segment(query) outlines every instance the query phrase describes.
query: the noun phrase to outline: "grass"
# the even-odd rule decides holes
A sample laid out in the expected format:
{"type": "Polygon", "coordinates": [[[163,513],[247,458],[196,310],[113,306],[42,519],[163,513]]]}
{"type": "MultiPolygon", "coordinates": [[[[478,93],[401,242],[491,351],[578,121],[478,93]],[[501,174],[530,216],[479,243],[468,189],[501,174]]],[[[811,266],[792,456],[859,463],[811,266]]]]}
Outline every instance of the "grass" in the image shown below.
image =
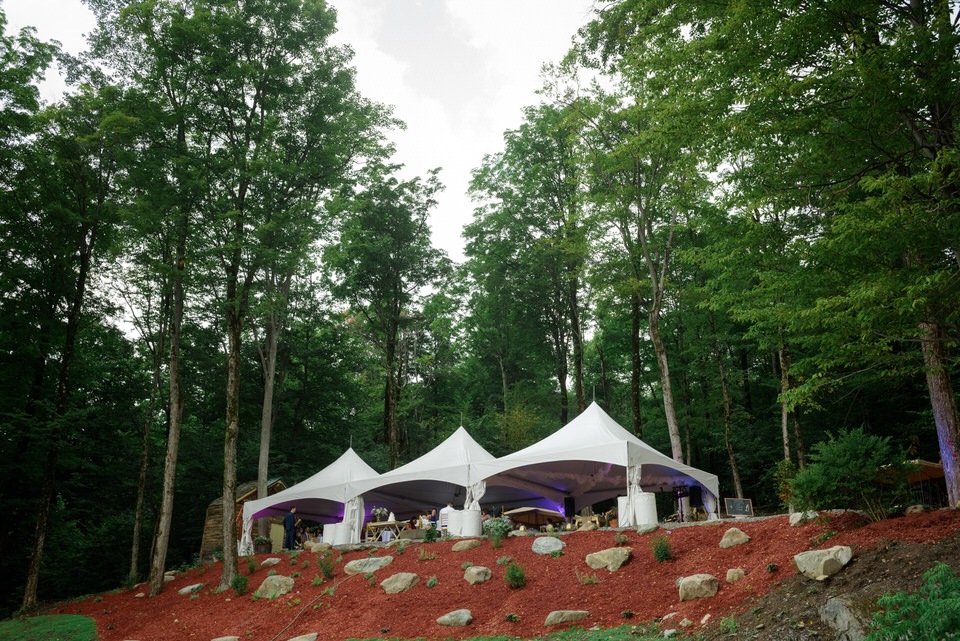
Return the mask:
{"type": "Polygon", "coordinates": [[[10,620],[0,623],[0,641],[22,641],[27,638],[37,641],[97,641],[98,637],[94,620],[88,617],[77,615],[53,615],[10,620]]]}

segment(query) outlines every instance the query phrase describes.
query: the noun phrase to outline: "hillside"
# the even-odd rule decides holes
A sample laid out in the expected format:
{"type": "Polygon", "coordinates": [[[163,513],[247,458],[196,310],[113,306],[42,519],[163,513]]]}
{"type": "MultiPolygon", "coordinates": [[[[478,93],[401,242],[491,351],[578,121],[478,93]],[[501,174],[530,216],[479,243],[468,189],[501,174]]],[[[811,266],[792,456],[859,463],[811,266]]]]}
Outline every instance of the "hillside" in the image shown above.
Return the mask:
{"type": "MultiPolygon", "coordinates": [[[[833,639],[832,632],[820,623],[817,608],[831,595],[852,594],[872,600],[886,591],[916,591],[923,573],[939,559],[960,570],[960,512],[952,509],[906,516],[870,525],[854,513],[831,515],[828,524],[811,523],[790,528],[785,515],[761,520],[688,525],[641,536],[629,530],[620,531],[633,551],[632,559],[617,572],[591,570],[583,560],[588,553],[615,546],[614,530],[564,534],[564,554],[556,557],[533,555],[530,536],[505,539],[499,549],[487,541],[471,551],[452,552],[452,541],[412,545],[401,552],[391,547],[343,552],[343,561],[392,554],[393,562],[372,576],[346,576],[340,563],[333,579],[314,586],[313,578],[320,573],[318,555],[306,551],[294,559],[285,554],[273,569],[287,577],[299,572],[293,592],[269,601],[250,596],[269,573],[258,565],[269,556],[259,556],[248,594],[214,593],[221,575],[217,564],[180,573],[156,599],[136,595],[146,586],[97,596],[47,609],[46,614],[84,614],[95,618],[103,641],[138,639],[144,641],[207,640],[230,635],[259,640],[286,639],[312,632],[331,640],[374,637],[463,639],[480,635],[540,636],[567,624],[546,629],[543,624],[548,612],[560,609],[589,610],[590,617],[571,625],[611,627],[643,624],[676,612],[663,627],[678,627],[684,617],[695,623],[688,628],[709,639],[727,635],[735,620],[738,639],[833,639]],[[791,559],[797,552],[836,545],[852,545],[855,557],[842,572],[821,583],[798,576],[791,559]],[[679,602],[676,578],[706,572],[720,578],[720,591],[712,598],[679,602]],[[397,572],[416,572],[421,581],[406,593],[386,595],[377,583],[397,572]],[[507,556],[524,566],[528,584],[520,589],[510,589],[503,579],[505,566],[497,562],[507,556]],[[473,623],[465,627],[438,626],[437,617],[462,607],[471,610],[473,623]],[[464,563],[491,568],[494,579],[476,586],[463,581],[464,563]],[[649,543],[658,533],[670,539],[674,560],[655,562],[649,543]],[[717,546],[724,532],[735,525],[750,536],[751,542],[724,550],[717,546]],[[728,568],[742,568],[747,576],[733,585],[724,581],[728,568]],[[196,594],[180,595],[178,589],[197,583],[205,584],[196,594]],[[436,587],[426,587],[430,577],[436,577],[436,587]]],[[[247,563],[241,563],[241,574],[249,574],[247,563]]]]}

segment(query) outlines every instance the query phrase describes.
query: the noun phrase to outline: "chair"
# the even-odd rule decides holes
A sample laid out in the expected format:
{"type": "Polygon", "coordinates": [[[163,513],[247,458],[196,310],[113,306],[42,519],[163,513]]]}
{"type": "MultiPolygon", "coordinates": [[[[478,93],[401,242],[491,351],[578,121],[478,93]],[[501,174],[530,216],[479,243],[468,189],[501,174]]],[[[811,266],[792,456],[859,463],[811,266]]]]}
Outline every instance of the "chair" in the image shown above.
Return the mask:
{"type": "Polygon", "coordinates": [[[439,514],[439,530],[442,532],[446,532],[448,528],[449,518],[449,512],[441,511],[439,514]]]}

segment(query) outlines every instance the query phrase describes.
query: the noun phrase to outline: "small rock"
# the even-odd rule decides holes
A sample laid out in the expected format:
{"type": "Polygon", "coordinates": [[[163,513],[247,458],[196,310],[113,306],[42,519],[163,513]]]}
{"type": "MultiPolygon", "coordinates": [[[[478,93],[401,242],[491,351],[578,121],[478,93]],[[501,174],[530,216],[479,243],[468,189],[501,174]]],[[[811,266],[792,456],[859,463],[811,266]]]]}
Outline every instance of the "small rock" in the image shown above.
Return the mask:
{"type": "Polygon", "coordinates": [[[744,578],[746,574],[742,568],[732,568],[727,570],[726,579],[726,583],[734,583],[744,578]]]}
{"type": "Polygon", "coordinates": [[[532,544],[532,550],[535,554],[542,555],[549,555],[555,552],[560,551],[566,546],[566,543],[555,537],[547,536],[537,537],[532,544]]]}
{"type": "Polygon", "coordinates": [[[481,541],[477,539],[468,539],[459,541],[453,544],[451,551],[456,552],[464,551],[468,550],[473,549],[481,545],[481,541]]]}
{"type": "Polygon", "coordinates": [[[471,611],[467,609],[459,609],[446,614],[438,618],[436,622],[441,625],[448,626],[465,626],[470,624],[473,620],[471,611]]]}
{"type": "Polygon", "coordinates": [[[549,626],[561,623],[582,620],[590,615],[589,611],[581,610],[558,610],[549,613],[545,619],[544,626],[549,626]]]}
{"type": "Polygon", "coordinates": [[[719,546],[721,548],[728,548],[747,543],[751,540],[749,536],[738,528],[733,527],[728,529],[723,536],[719,546]]]}

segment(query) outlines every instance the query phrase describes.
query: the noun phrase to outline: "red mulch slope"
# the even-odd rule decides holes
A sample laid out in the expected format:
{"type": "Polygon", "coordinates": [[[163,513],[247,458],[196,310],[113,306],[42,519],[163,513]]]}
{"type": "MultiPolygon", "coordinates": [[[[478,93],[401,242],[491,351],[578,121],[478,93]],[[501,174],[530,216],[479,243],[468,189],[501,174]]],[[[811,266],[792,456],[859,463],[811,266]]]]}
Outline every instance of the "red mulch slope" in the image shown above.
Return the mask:
{"type": "MultiPolygon", "coordinates": [[[[134,597],[141,589],[111,593],[56,608],[52,611],[93,616],[103,641],[139,640],[143,641],[208,640],[229,634],[260,641],[283,640],[314,631],[327,640],[379,637],[461,639],[481,635],[509,635],[530,638],[546,633],[543,623],[549,611],[561,609],[589,610],[590,617],[570,625],[613,627],[626,623],[623,612],[632,611],[634,623],[676,612],[698,624],[709,613],[714,623],[748,598],[762,596],[774,584],[795,573],[792,555],[811,548],[851,545],[858,549],[870,548],[882,540],[933,542],[960,531],[960,511],[927,512],[868,525],[854,513],[833,516],[826,527],[813,523],[791,529],[785,516],[757,521],[694,525],[658,531],[671,539],[674,560],[657,564],[649,545],[653,536],[623,530],[634,557],[617,572],[591,570],[584,561],[586,554],[614,546],[614,531],[577,532],[562,536],[567,548],[558,559],[531,553],[531,537],[505,539],[499,549],[487,541],[471,551],[451,552],[452,541],[410,547],[400,556],[391,548],[376,549],[375,555],[393,554],[392,564],[378,571],[373,585],[362,575],[347,577],[339,564],[334,578],[316,587],[311,582],[319,572],[317,555],[304,551],[293,564],[286,554],[274,569],[288,576],[299,571],[294,592],[272,600],[250,598],[269,571],[258,568],[250,578],[250,593],[237,597],[232,592],[214,593],[221,576],[219,564],[179,575],[157,598],[134,597]],[[709,573],[721,579],[716,597],[680,603],[675,579],[695,573],[709,573]],[[386,595],[377,583],[397,572],[415,572],[422,580],[406,593],[386,595]],[[504,581],[505,567],[496,561],[507,555],[525,567],[527,587],[512,590],[504,581]],[[437,617],[462,607],[471,610],[474,623],[463,628],[444,627],[436,623],[437,617]],[[494,579],[472,587],[463,580],[464,562],[492,569],[494,579]],[[724,532],[735,525],[753,538],[746,544],[722,550],[717,546],[724,532]],[[746,578],[735,584],[725,583],[726,569],[739,567],[746,571],[746,578]],[[176,593],[181,587],[202,582],[206,586],[194,597],[176,593]],[[818,546],[811,542],[826,529],[839,533],[818,546]],[[420,560],[419,547],[437,558],[420,560]],[[600,583],[584,583],[581,578],[596,576],[600,583]],[[431,576],[438,578],[436,587],[426,587],[431,576]],[[518,622],[507,621],[506,614],[520,615],[518,622]],[[775,573],[766,568],[771,562],[780,566],[775,573]],[[323,593],[334,586],[333,595],[323,593]]],[[[368,551],[343,553],[344,562],[368,556],[368,551]]],[[[248,574],[247,565],[241,561],[241,574],[248,574]]]]}

